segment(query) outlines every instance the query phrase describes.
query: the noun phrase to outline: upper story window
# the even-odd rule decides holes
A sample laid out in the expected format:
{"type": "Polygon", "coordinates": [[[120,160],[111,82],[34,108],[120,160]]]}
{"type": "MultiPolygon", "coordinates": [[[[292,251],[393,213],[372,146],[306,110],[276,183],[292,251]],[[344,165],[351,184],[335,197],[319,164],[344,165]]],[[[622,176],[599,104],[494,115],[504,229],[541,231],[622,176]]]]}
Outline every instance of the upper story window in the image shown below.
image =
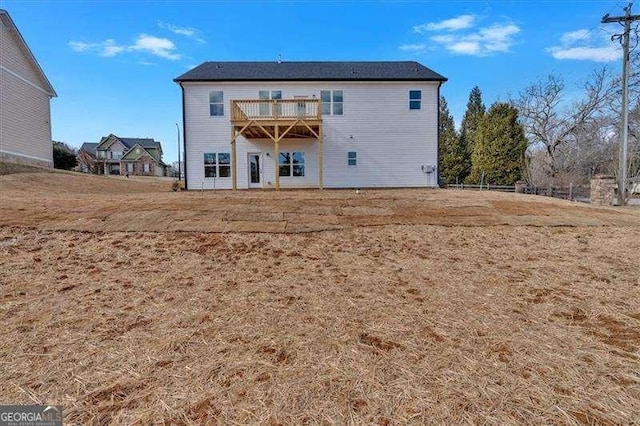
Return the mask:
{"type": "MultiPolygon", "coordinates": [[[[275,90],[271,91],[267,90],[259,90],[259,100],[278,100],[282,99],[282,90],[275,90]]],[[[260,103],[259,110],[259,116],[267,116],[272,115],[272,109],[272,105],[268,103],[260,103]]],[[[274,115],[278,115],[280,112],[280,105],[276,105],[276,109],[273,113],[274,115]]]]}
{"type": "Polygon", "coordinates": [[[343,90],[321,90],[322,111],[323,115],[343,115],[343,90]]]}
{"type": "Polygon", "coordinates": [[[210,116],[224,116],[224,106],[223,91],[209,91],[210,116]]]}
{"type": "Polygon", "coordinates": [[[409,93],[409,109],[412,110],[420,110],[421,108],[421,91],[419,90],[410,90],[409,93]]]}
{"type": "Polygon", "coordinates": [[[109,155],[110,159],[114,159],[117,160],[122,158],[123,151],[109,151],[109,155]]]}

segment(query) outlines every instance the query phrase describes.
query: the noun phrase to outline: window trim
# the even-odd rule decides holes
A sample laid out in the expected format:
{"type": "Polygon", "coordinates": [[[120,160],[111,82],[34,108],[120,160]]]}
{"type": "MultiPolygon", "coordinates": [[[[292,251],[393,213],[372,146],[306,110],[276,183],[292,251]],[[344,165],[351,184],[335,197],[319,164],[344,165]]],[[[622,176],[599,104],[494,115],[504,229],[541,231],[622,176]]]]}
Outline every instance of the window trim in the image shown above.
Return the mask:
{"type": "Polygon", "coordinates": [[[278,154],[278,165],[277,163],[278,173],[279,177],[284,178],[304,178],[306,175],[306,158],[305,151],[280,151],[278,154]],[[302,166],[302,175],[294,175],[294,166],[302,166]],[[295,163],[294,158],[295,154],[302,154],[302,162],[295,163]],[[282,163],[280,160],[282,154],[288,155],[289,162],[282,163]],[[281,167],[288,167],[288,175],[281,175],[281,167]]]}
{"type": "Polygon", "coordinates": [[[203,165],[204,177],[205,179],[218,178],[227,179],[231,178],[231,170],[230,153],[224,152],[204,152],[203,155],[203,165]],[[207,164],[207,156],[212,156],[213,162],[207,164]],[[221,169],[228,169],[225,176],[221,176],[221,169]],[[207,177],[207,169],[212,170],[214,175],[208,176],[207,177]],[[221,162],[220,157],[222,155],[226,156],[225,162],[221,162]]]}
{"type": "Polygon", "coordinates": [[[225,117],[224,96],[224,91],[220,90],[210,90],[209,93],[209,117],[225,117]],[[221,114],[212,114],[212,106],[214,105],[220,105],[222,112],[221,114]],[[212,102],[211,98],[213,93],[220,93],[221,98],[220,102],[212,102]]]}
{"type": "Polygon", "coordinates": [[[344,116],[344,89],[325,89],[320,91],[320,98],[322,111],[322,115],[325,116],[341,117],[344,116]],[[323,96],[322,97],[323,92],[329,92],[329,101],[324,101],[323,96]],[[340,91],[341,95],[341,101],[335,101],[335,93],[340,91]],[[335,111],[335,107],[338,103],[341,107],[341,113],[336,115],[335,111]],[[329,106],[329,113],[325,114],[324,110],[325,104],[329,106]]]}
{"type": "Polygon", "coordinates": [[[418,111],[422,110],[422,90],[409,90],[409,110],[412,111],[418,111]],[[414,108],[412,104],[417,103],[417,108],[414,108]],[[414,94],[417,94],[417,97],[414,97],[414,94]]]}
{"type": "Polygon", "coordinates": [[[348,151],[347,154],[347,164],[349,167],[353,167],[357,166],[357,151],[348,151]]]}

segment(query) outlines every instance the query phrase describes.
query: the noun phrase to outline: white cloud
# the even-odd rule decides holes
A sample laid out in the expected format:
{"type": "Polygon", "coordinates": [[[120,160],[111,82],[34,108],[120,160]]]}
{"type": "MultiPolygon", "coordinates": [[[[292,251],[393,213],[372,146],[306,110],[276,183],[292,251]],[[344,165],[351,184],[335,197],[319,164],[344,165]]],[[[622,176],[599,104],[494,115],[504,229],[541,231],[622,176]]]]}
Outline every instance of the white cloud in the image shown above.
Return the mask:
{"type": "Polygon", "coordinates": [[[171,60],[179,60],[182,56],[176,52],[176,46],[172,41],[166,38],[161,38],[145,34],[140,34],[133,45],[118,45],[114,39],[107,39],[101,42],[70,41],[68,44],[73,51],[80,52],[94,52],[103,57],[113,57],[122,53],[136,51],[141,52],[171,60]]]}
{"type": "Polygon", "coordinates": [[[421,51],[426,49],[426,45],[421,43],[419,44],[407,44],[399,46],[399,49],[405,51],[421,51]]]}
{"type": "Polygon", "coordinates": [[[582,29],[577,31],[567,32],[561,35],[559,45],[550,47],[545,50],[556,59],[561,60],[584,60],[598,62],[609,62],[617,60],[622,57],[622,52],[619,46],[615,45],[607,37],[595,37],[587,30],[582,29]]]}
{"type": "Polygon", "coordinates": [[[71,47],[71,49],[77,52],[83,52],[94,48],[97,47],[97,43],[90,43],[79,41],[71,41],[67,44],[71,47]]]}
{"type": "Polygon", "coordinates": [[[473,41],[469,40],[470,41],[459,41],[452,44],[447,47],[450,51],[458,54],[473,55],[479,55],[481,51],[481,46],[477,41],[473,41]]]}
{"type": "Polygon", "coordinates": [[[584,29],[580,29],[575,31],[562,34],[560,42],[564,44],[572,43],[581,40],[587,40],[590,38],[590,34],[588,30],[584,29]]]}
{"type": "Polygon", "coordinates": [[[494,24],[488,27],[484,27],[472,32],[451,34],[437,35],[430,37],[430,40],[441,45],[446,49],[453,53],[476,56],[487,56],[498,52],[503,53],[509,51],[511,47],[515,42],[514,38],[520,32],[520,28],[514,24],[494,24]]]}
{"type": "Polygon", "coordinates": [[[553,47],[547,49],[555,59],[564,60],[568,59],[573,60],[587,60],[597,62],[609,62],[617,60],[622,57],[622,52],[613,46],[609,47],[575,47],[569,48],[553,47]]]}
{"type": "Polygon", "coordinates": [[[67,44],[71,47],[71,49],[77,52],[87,52],[92,51],[96,52],[101,56],[107,57],[111,57],[116,55],[124,51],[127,47],[118,45],[116,43],[113,39],[107,39],[102,42],[94,43],[85,42],[81,41],[71,41],[67,44]]]}
{"type": "Polygon", "coordinates": [[[138,51],[142,51],[171,60],[177,60],[181,58],[180,54],[174,52],[176,48],[174,43],[170,40],[166,38],[161,38],[145,34],[140,34],[136,40],[135,44],[129,47],[130,50],[138,51]]]}
{"type": "Polygon", "coordinates": [[[451,31],[455,31],[470,28],[474,25],[477,16],[470,14],[462,15],[457,17],[441,21],[422,24],[413,27],[414,31],[421,34],[430,31],[438,31],[442,30],[451,31]]]}
{"type": "MultiPolygon", "coordinates": [[[[452,18],[437,22],[424,23],[413,27],[414,31],[420,34],[432,33],[427,39],[433,44],[439,45],[450,52],[456,54],[478,56],[487,56],[498,53],[508,52],[515,43],[516,35],[522,30],[514,23],[494,23],[490,25],[478,28],[475,26],[479,16],[472,14],[465,14],[452,18]]],[[[400,45],[399,48],[404,51],[419,50],[415,47],[420,46],[420,50],[427,50],[427,45],[422,43],[400,45]]]]}
{"type": "Polygon", "coordinates": [[[489,27],[480,29],[478,35],[478,41],[484,43],[484,49],[488,52],[508,52],[513,42],[513,37],[520,32],[520,28],[513,24],[495,24],[489,27]]]}
{"type": "Polygon", "coordinates": [[[158,27],[172,32],[175,34],[181,35],[195,40],[200,43],[205,43],[205,40],[200,37],[200,31],[194,28],[190,27],[180,27],[172,24],[159,21],[158,23],[158,27]]]}
{"type": "Polygon", "coordinates": [[[108,39],[103,42],[101,47],[101,51],[100,56],[111,57],[123,52],[126,48],[125,46],[121,46],[117,45],[113,39],[108,39]]]}

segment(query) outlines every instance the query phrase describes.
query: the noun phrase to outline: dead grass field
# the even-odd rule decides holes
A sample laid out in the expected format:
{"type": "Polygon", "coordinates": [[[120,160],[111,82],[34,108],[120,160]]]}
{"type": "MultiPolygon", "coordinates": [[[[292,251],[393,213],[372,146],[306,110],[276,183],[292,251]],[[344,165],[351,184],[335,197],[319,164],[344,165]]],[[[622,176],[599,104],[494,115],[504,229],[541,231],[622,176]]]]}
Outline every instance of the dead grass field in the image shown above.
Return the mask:
{"type": "Polygon", "coordinates": [[[386,424],[461,423],[506,424],[514,423],[627,424],[640,423],[640,215],[639,210],[598,208],[533,196],[438,190],[248,192],[172,193],[169,182],[143,182],[59,173],[0,175],[0,403],[58,403],[65,407],[65,421],[71,424],[227,423],[365,423],[386,424]]]}

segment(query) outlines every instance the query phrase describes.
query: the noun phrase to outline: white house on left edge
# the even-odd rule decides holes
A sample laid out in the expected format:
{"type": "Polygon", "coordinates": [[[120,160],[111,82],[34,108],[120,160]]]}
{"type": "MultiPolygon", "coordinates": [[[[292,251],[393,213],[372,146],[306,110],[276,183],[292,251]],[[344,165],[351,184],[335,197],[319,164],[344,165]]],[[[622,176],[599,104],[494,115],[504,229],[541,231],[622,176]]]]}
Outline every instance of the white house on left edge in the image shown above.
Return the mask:
{"type": "Polygon", "coordinates": [[[0,160],[4,161],[49,167],[53,167],[53,158],[51,128],[50,99],[58,96],[7,11],[0,9],[0,160]]]}

